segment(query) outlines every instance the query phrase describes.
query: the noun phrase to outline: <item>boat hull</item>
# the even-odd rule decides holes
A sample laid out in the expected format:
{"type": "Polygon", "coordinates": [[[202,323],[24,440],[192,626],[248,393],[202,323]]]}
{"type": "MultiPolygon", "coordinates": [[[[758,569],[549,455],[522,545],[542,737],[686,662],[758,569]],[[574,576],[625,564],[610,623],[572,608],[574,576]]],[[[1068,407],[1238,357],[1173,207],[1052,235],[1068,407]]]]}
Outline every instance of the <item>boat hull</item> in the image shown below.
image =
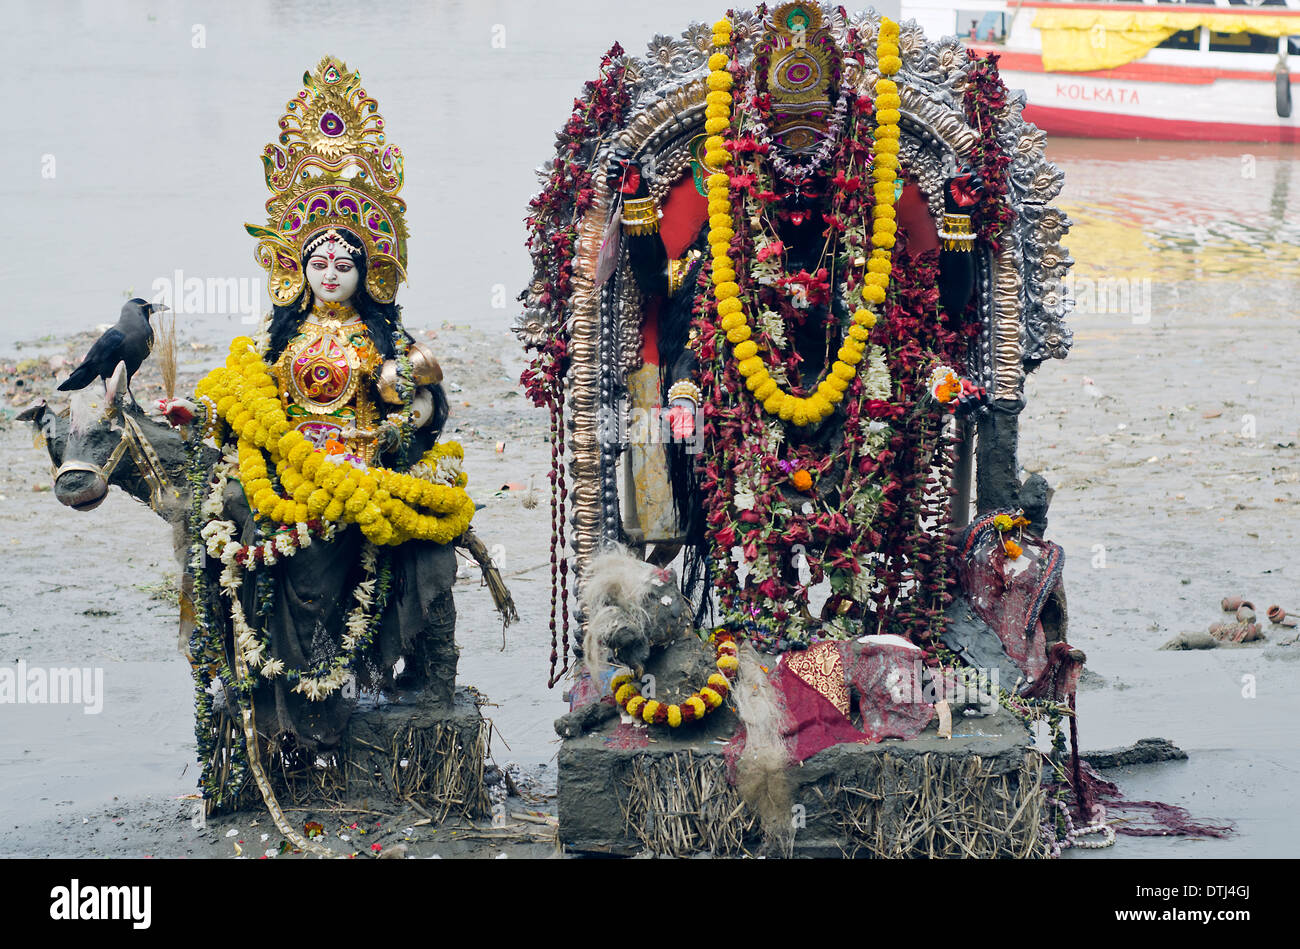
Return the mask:
{"type": "MultiPolygon", "coordinates": [[[[1141,63],[1090,73],[1046,72],[1038,53],[976,49],[979,53],[997,53],[1003,79],[1010,88],[1023,89],[1027,95],[1026,118],[1050,134],[1084,137],[1231,142],[1300,142],[1300,109],[1287,118],[1277,116],[1274,74],[1268,72],[1141,63]]],[[[1300,75],[1292,78],[1292,100],[1300,100],[1300,75]]]]}

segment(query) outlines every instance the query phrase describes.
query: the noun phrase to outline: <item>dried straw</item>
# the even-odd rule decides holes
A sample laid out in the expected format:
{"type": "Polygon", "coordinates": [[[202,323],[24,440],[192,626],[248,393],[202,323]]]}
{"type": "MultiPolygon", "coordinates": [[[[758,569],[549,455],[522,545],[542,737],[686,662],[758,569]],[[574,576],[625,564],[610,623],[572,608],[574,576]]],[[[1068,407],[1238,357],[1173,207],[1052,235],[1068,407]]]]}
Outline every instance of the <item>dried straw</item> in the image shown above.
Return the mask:
{"type": "MultiPolygon", "coordinates": [[[[789,856],[807,841],[806,834],[825,835],[812,845],[837,843],[843,855],[885,858],[1040,858],[1048,855],[1040,831],[1046,797],[1030,755],[1015,768],[1001,768],[976,756],[881,754],[870,787],[856,786],[837,779],[805,789],[821,798],[818,811],[827,818],[817,830],[797,831],[791,848],[768,838],[766,849],[774,855],[789,856]]],[[[725,765],[720,756],[699,756],[683,751],[667,756],[638,755],[631,760],[625,779],[627,794],[619,797],[626,833],[652,853],[679,857],[704,852],[720,856],[750,855],[763,849],[765,837],[759,820],[727,782],[725,765]]]]}
{"type": "MultiPolygon", "coordinates": [[[[382,748],[354,736],[347,737],[336,751],[311,754],[296,746],[290,735],[276,741],[261,735],[262,759],[274,797],[282,801],[284,810],[317,809],[342,809],[359,798],[388,797],[395,804],[402,801],[439,823],[454,814],[471,819],[485,817],[491,810],[484,779],[484,764],[489,752],[490,723],[481,720],[471,737],[453,723],[436,723],[422,727],[409,726],[393,736],[391,748],[382,748]]],[[[238,739],[235,724],[219,709],[212,724],[219,739],[213,755],[219,790],[207,803],[208,814],[264,807],[263,795],[248,775],[238,788],[231,785],[230,758],[238,739]]]]}
{"type": "Polygon", "coordinates": [[[633,758],[626,783],[629,793],[620,803],[627,832],[652,853],[675,856],[706,852],[721,856],[750,854],[747,845],[754,842],[759,821],[747,808],[735,788],[728,783],[725,762],[718,756],[696,756],[689,750],[661,758],[641,754],[633,758]]]}
{"type": "Polygon", "coordinates": [[[851,787],[838,782],[829,789],[816,791],[838,820],[841,847],[847,857],[864,851],[877,858],[1037,858],[1047,856],[1039,831],[1046,796],[1028,757],[1019,769],[999,773],[977,756],[960,757],[926,754],[912,757],[882,756],[878,780],[873,788],[851,787]]]}
{"type": "Polygon", "coordinates": [[[154,330],[155,340],[154,352],[156,353],[165,397],[169,399],[175,398],[177,371],[177,351],[175,329],[175,317],[172,310],[160,311],[156,317],[154,330]]]}

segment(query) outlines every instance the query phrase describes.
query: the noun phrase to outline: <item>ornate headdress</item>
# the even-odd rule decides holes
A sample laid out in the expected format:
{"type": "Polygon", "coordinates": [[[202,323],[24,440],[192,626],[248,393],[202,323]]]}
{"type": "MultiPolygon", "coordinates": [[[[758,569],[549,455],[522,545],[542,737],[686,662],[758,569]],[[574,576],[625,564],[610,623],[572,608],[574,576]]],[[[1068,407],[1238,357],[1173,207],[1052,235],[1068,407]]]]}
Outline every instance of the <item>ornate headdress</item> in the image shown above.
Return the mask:
{"type": "Polygon", "coordinates": [[[332,229],[347,228],[361,239],[367,259],[366,289],[377,302],[391,302],[404,275],[407,257],[404,201],[398,196],[403,186],[403,162],[400,148],[386,142],[385,125],[376,101],[360,87],[360,73],[348,71],[342,61],[326,55],[312,73],[303,73],[304,88],[288,104],[280,123],[279,144],[267,144],[263,154],[266,184],[273,194],[267,202],[268,226],[245,224],[248,233],[259,239],[255,256],[268,274],[270,295],[277,304],[287,305],[299,296],[306,280],[301,260],[307,248],[320,243],[332,229]]]}
{"type": "Polygon", "coordinates": [[[771,134],[775,140],[793,151],[803,151],[817,144],[827,134],[831,109],[830,97],[834,87],[835,49],[828,30],[823,26],[823,12],[817,3],[785,3],[773,10],[767,23],[767,39],[772,45],[767,74],[757,77],[759,84],[765,84],[772,100],[771,134]]]}

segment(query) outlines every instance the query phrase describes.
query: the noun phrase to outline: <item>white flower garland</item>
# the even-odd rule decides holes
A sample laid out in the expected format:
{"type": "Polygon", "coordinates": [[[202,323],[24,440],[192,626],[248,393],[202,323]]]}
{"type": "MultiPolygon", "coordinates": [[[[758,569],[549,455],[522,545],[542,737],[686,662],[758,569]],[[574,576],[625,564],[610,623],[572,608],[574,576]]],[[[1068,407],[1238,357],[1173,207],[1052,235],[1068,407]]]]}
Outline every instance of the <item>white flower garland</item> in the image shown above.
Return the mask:
{"type": "MultiPolygon", "coordinates": [[[[291,691],[305,694],[309,701],[322,701],[343,686],[349,677],[356,652],[363,642],[372,622],[377,580],[377,546],[366,541],[360,559],[367,578],[357,584],[353,593],[356,604],[347,617],[340,652],[332,661],[328,672],[316,677],[301,675],[291,691]]],[[[260,638],[248,622],[238,596],[243,570],[233,561],[223,573],[222,582],[223,591],[230,600],[230,611],[236,646],[249,669],[258,669],[263,677],[270,680],[287,673],[283,660],[264,656],[270,645],[269,638],[260,638]],[[226,583],[226,571],[231,575],[231,583],[226,583]]]]}
{"type": "MultiPolygon", "coordinates": [[[[258,670],[264,678],[271,680],[286,673],[286,664],[280,659],[267,656],[270,638],[261,638],[247,621],[239,596],[245,573],[286,560],[312,543],[312,531],[302,522],[257,544],[243,545],[236,539],[237,525],[231,520],[223,519],[225,490],[230,478],[238,469],[235,448],[230,446],[216,466],[214,478],[199,510],[206,521],[200,533],[207,553],[224,565],[218,585],[230,602],[230,613],[236,649],[249,668],[258,670]]],[[[361,561],[367,577],[354,589],[355,606],[346,619],[341,653],[333,659],[329,672],[319,677],[301,676],[293,691],[305,694],[310,701],[320,701],[337,691],[347,681],[355,652],[363,641],[371,623],[377,582],[377,548],[367,541],[362,550],[361,561]]],[[[336,533],[334,524],[328,522],[320,532],[322,540],[330,541],[336,533]]]]}
{"type": "MultiPolygon", "coordinates": [[[[846,119],[850,96],[856,96],[856,91],[847,78],[847,70],[842,69],[839,95],[827,134],[810,155],[806,162],[795,163],[784,157],[776,147],[769,129],[755,109],[746,108],[744,115],[754,132],[757,141],[769,147],[767,158],[772,168],[783,177],[793,182],[803,183],[827,164],[833,155],[846,119]]],[[[751,79],[745,90],[743,102],[752,103],[757,91],[755,79],[751,79]]]]}

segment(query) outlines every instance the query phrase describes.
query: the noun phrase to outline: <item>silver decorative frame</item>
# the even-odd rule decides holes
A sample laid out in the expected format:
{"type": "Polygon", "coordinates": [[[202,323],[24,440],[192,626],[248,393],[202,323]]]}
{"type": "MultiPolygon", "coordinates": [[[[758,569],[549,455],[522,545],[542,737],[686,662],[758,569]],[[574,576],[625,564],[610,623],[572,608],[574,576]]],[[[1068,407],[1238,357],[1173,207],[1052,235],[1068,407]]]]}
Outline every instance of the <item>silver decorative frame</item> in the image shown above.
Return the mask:
{"type": "MultiPolygon", "coordinates": [[[[579,572],[603,539],[617,533],[617,501],[609,446],[603,443],[599,422],[603,407],[615,403],[623,374],[604,367],[628,367],[631,356],[624,352],[636,335],[621,316],[630,311],[623,288],[604,293],[593,282],[612,197],[602,174],[612,150],[620,145],[647,160],[702,128],[712,30],[709,24],[693,23],[678,36],[656,35],[643,56],[625,59],[632,106],[624,128],[586,153],[596,200],[579,223],[573,266],[573,292],[567,314],[572,356],[567,405],[570,478],[573,488],[573,552],[579,572]]],[[[1063,175],[1045,156],[1045,133],[1023,119],[1024,93],[1011,90],[999,118],[1001,147],[1011,156],[1008,198],[1016,218],[1000,236],[1001,251],[982,254],[976,276],[982,331],[968,370],[999,400],[1014,401],[1021,397],[1025,373],[1044,359],[1066,357],[1073,337],[1065,321],[1070,302],[1061,289],[1072,260],[1060,242],[1071,222],[1053,202],[1061,190],[1063,175]]],[[[978,135],[967,124],[962,104],[971,65],[964,46],[954,37],[929,42],[915,21],[907,20],[900,30],[902,156],[937,218],[942,211],[942,183],[969,159],[978,135]]],[[[881,18],[873,9],[843,17],[838,9],[823,3],[824,22],[841,43],[852,26],[871,46],[881,18]]],[[[557,330],[530,290],[524,292],[525,309],[513,328],[523,342],[538,342],[557,330]]],[[[732,21],[740,61],[748,62],[764,25],[754,11],[742,11],[732,21]]],[[[869,91],[877,77],[869,67],[856,81],[869,91]]],[[[550,177],[551,162],[537,169],[542,181],[550,177]]]]}

